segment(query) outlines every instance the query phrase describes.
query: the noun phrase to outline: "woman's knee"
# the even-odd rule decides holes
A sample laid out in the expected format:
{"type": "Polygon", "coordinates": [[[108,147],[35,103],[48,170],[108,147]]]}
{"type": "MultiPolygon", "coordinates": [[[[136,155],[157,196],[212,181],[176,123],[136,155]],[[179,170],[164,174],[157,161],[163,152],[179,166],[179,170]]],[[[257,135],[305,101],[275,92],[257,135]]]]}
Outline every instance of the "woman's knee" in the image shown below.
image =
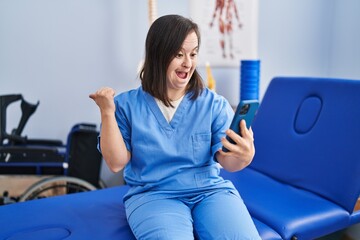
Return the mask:
{"type": "Polygon", "coordinates": [[[197,206],[193,209],[194,227],[198,239],[250,239],[255,240],[261,239],[250,215],[241,198],[236,194],[230,191],[224,191],[207,197],[197,206]]]}
{"type": "Polygon", "coordinates": [[[136,209],[129,215],[128,222],[134,234],[137,239],[155,239],[160,240],[177,239],[182,240],[189,239],[193,239],[193,229],[190,209],[180,201],[169,199],[165,199],[161,200],[157,200],[146,203],[136,209]]]}

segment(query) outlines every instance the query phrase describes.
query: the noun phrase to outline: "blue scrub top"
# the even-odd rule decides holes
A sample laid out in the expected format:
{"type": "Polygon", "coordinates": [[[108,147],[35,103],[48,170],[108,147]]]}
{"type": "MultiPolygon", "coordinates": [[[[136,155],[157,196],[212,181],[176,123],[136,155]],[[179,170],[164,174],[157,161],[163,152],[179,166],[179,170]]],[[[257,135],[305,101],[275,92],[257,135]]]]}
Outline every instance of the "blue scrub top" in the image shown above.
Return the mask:
{"type": "Polygon", "coordinates": [[[219,166],[214,157],[216,152],[222,147],[221,140],[229,126],[234,114],[234,112],[229,103],[225,98],[206,88],[196,100],[191,100],[191,93],[186,93],[169,124],[164,117],[154,98],[140,87],[139,88],[122,93],[115,97],[116,113],[116,119],[127,148],[131,153],[131,158],[124,170],[124,179],[131,188],[124,198],[125,204],[130,212],[138,206],[153,199],[193,195],[199,193],[205,193],[220,189],[227,189],[236,191],[232,183],[219,176],[219,166]]]}

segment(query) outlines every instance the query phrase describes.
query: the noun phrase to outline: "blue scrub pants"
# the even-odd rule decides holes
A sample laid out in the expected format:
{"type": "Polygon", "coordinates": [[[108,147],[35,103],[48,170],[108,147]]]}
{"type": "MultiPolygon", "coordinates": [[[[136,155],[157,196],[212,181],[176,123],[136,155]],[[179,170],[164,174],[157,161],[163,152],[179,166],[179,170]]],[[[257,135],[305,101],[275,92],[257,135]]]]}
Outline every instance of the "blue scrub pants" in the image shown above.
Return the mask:
{"type": "Polygon", "coordinates": [[[228,190],[221,190],[210,194],[207,193],[193,197],[181,197],[153,200],[142,205],[133,211],[128,218],[129,224],[136,238],[140,240],[178,240],[189,240],[194,238],[204,240],[226,239],[227,240],[261,240],[259,235],[245,205],[240,197],[234,193],[228,190]]]}

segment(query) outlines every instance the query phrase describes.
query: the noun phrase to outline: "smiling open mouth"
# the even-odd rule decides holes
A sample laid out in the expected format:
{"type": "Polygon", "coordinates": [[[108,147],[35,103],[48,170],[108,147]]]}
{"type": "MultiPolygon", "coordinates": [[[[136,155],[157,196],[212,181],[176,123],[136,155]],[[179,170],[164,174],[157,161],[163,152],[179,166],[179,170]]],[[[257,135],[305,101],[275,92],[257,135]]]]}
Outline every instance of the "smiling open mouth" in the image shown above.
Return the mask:
{"type": "Polygon", "coordinates": [[[187,77],[188,73],[184,72],[176,72],[177,76],[180,78],[185,79],[187,77]]]}

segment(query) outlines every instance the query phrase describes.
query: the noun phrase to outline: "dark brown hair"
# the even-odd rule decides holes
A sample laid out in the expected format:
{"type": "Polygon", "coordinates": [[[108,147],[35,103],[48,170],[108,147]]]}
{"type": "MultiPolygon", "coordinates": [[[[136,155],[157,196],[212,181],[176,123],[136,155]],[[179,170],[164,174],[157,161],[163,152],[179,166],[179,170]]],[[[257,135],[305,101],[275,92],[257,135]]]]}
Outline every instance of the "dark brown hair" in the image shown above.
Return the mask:
{"type": "MultiPolygon", "coordinates": [[[[149,30],[146,38],[145,51],[145,61],[140,73],[140,77],[143,90],[160,100],[167,106],[172,106],[169,98],[167,95],[167,69],[173,59],[180,50],[185,39],[191,32],[195,32],[198,39],[198,46],[200,46],[200,33],[197,24],[187,18],[177,15],[165,15],[154,21],[149,30]]],[[[195,68],[187,87],[187,92],[192,92],[191,99],[196,99],[201,93],[204,87],[203,80],[195,68]]]]}

